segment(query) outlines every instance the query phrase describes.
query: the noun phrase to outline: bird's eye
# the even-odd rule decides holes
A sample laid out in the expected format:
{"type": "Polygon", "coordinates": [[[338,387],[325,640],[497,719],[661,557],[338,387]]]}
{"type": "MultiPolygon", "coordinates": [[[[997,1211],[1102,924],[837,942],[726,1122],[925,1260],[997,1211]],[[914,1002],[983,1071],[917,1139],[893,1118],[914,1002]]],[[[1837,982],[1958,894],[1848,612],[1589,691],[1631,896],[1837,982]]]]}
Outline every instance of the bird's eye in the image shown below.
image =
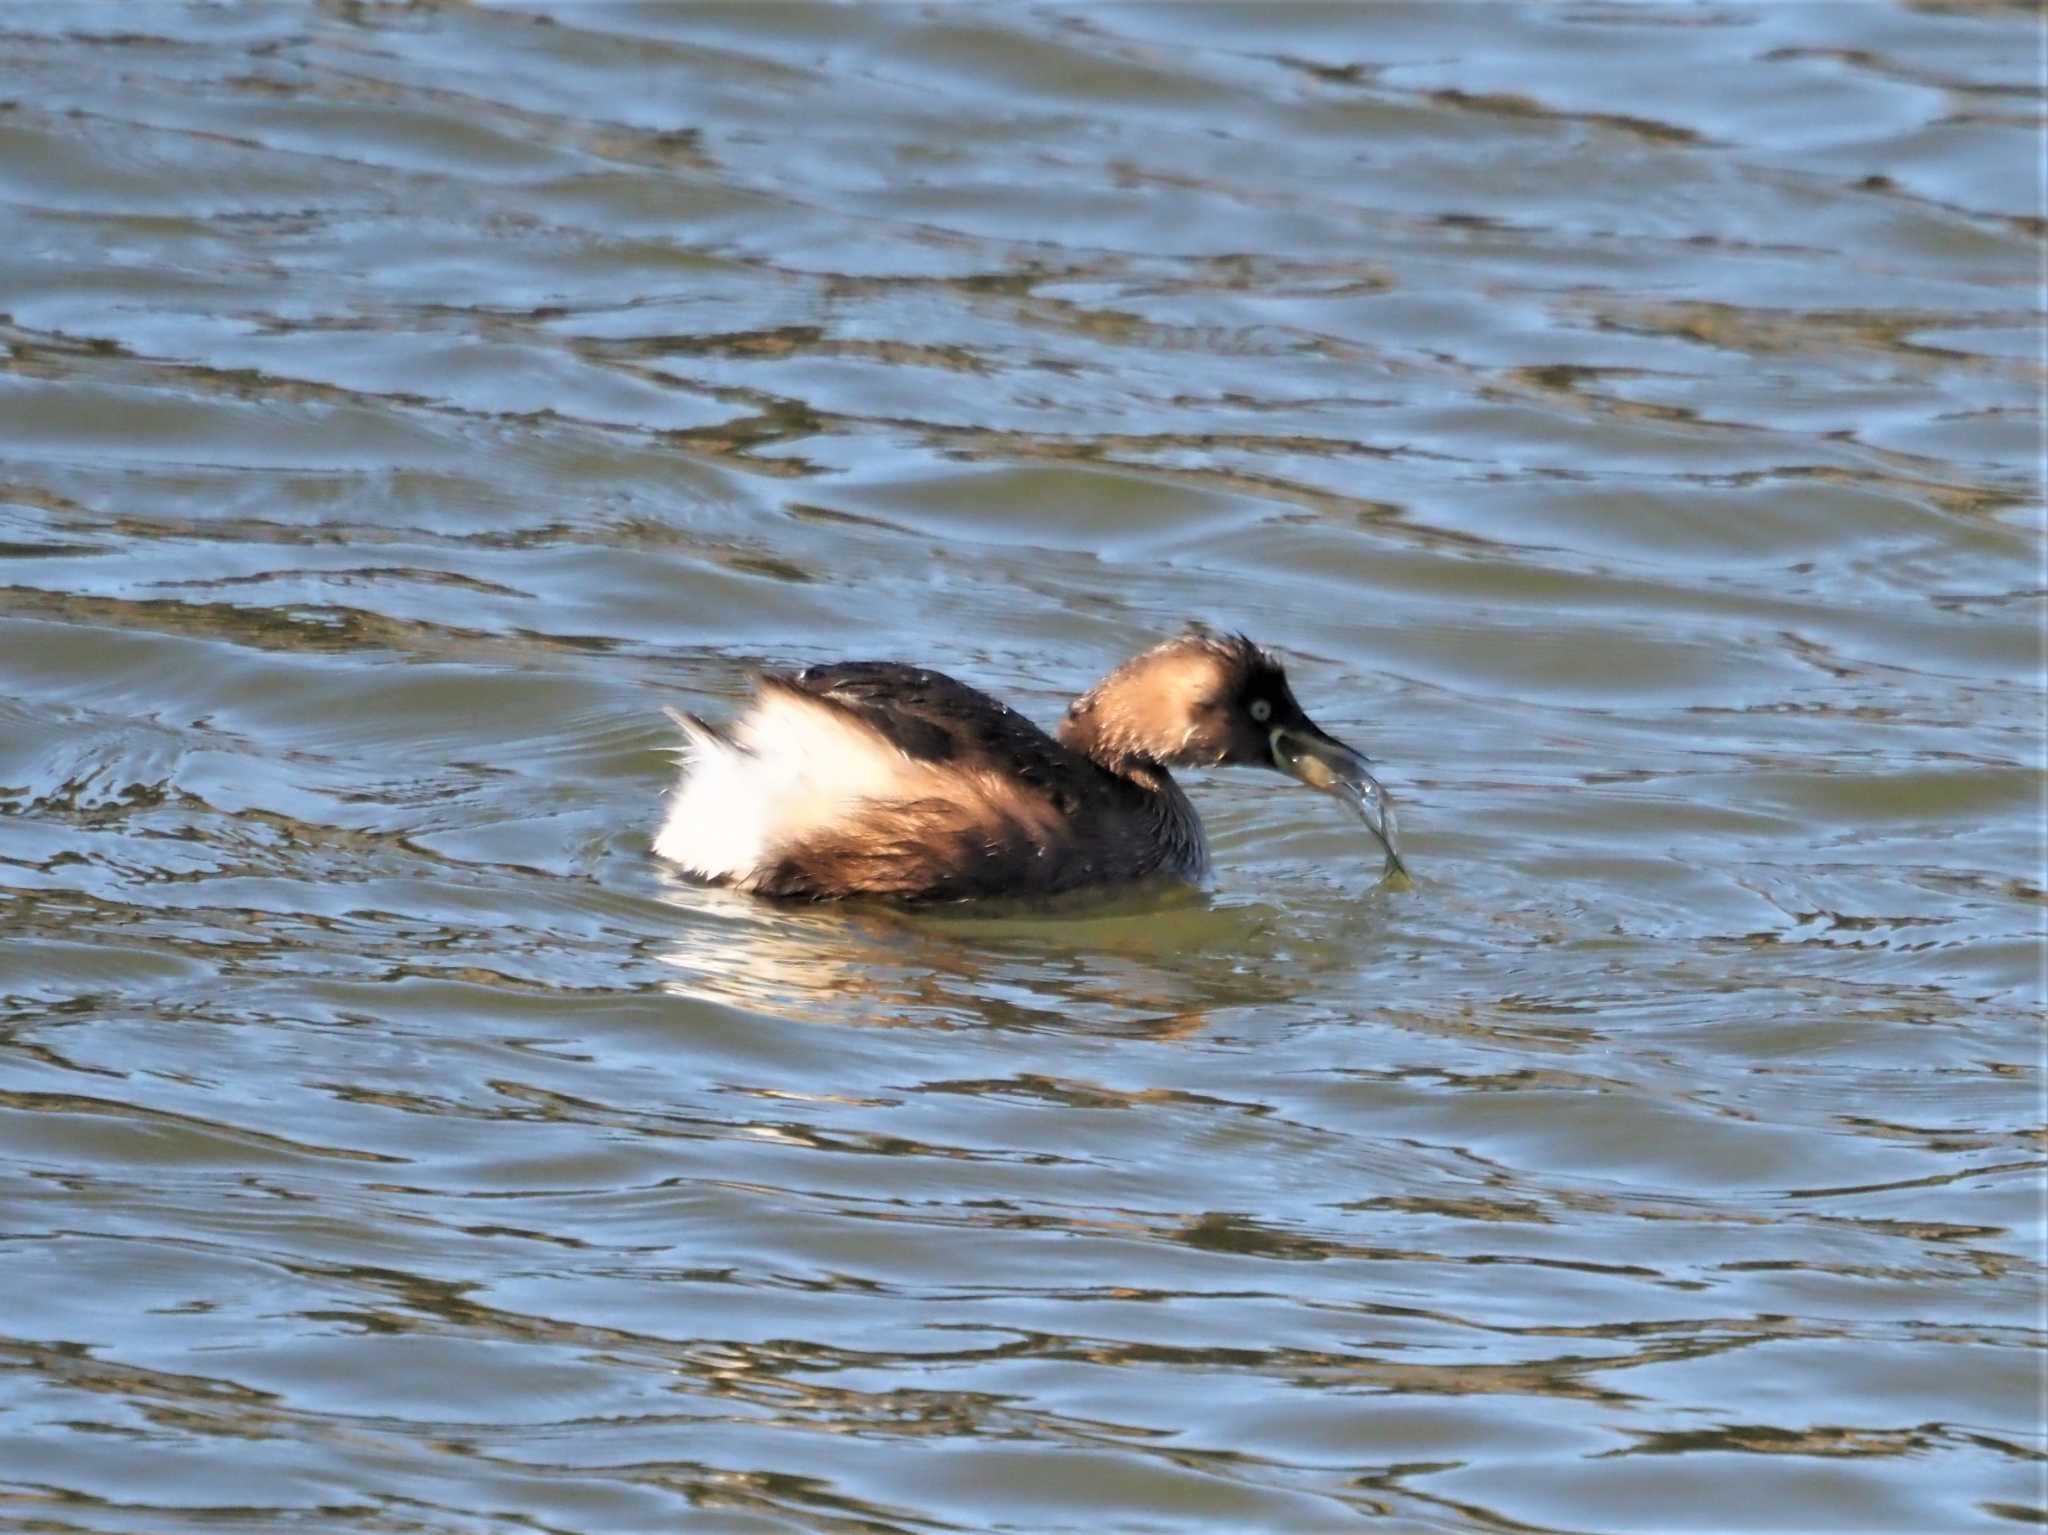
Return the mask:
{"type": "Polygon", "coordinates": [[[1255,722],[1264,723],[1270,718],[1272,711],[1272,706],[1269,700],[1262,698],[1251,700],[1248,709],[1250,716],[1255,722]]]}

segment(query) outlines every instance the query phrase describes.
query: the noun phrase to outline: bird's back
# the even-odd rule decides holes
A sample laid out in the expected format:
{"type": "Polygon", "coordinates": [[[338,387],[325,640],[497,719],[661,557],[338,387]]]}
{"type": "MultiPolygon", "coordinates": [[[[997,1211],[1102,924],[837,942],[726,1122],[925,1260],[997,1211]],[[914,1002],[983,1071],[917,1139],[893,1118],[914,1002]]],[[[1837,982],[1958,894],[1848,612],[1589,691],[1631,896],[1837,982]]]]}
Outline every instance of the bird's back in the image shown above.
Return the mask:
{"type": "Polygon", "coordinates": [[[1194,878],[1205,864],[1198,822],[1169,778],[1147,785],[1099,766],[986,694],[930,669],[886,662],[848,662],[762,676],[758,700],[724,733],[681,715],[690,755],[654,850],[699,876],[769,895],[816,899],[865,894],[916,900],[1043,894],[1161,874],[1194,878]]]}

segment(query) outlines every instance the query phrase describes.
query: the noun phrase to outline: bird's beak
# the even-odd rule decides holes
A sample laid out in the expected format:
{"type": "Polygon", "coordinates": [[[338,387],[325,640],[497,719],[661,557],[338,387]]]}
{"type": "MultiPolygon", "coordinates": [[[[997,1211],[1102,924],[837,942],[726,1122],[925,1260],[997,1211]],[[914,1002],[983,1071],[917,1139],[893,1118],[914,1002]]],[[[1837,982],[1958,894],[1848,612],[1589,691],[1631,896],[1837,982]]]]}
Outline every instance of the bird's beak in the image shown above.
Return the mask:
{"type": "Polygon", "coordinates": [[[1275,726],[1269,735],[1275,765],[1309,786],[1336,796],[1355,810],[1386,852],[1386,874],[1407,873],[1399,851],[1395,818],[1388,795],[1369,770],[1368,758],[1304,720],[1299,726],[1275,726]]]}

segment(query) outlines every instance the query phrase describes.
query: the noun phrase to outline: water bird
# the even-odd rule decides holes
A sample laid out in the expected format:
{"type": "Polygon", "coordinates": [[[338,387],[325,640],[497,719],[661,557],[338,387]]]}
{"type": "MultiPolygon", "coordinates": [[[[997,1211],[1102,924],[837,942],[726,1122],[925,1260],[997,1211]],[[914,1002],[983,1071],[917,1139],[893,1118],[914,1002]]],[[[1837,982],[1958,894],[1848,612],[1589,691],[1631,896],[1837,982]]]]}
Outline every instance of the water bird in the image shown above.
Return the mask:
{"type": "Polygon", "coordinates": [[[814,901],[867,895],[911,903],[1044,895],[1159,878],[1197,882],[1210,868],[1202,823],[1170,770],[1231,764],[1275,769],[1342,800],[1360,815],[1385,853],[1384,876],[1404,872],[1390,800],[1362,754],[1319,728],[1297,703],[1278,659],[1243,635],[1192,628],[1118,666],[1068,708],[1055,738],[991,696],[932,669],[890,662],[852,661],[757,675],[757,696],[722,730],[687,712],[667,711],[684,733],[683,764],[653,850],[697,879],[767,896],[814,901]]]}

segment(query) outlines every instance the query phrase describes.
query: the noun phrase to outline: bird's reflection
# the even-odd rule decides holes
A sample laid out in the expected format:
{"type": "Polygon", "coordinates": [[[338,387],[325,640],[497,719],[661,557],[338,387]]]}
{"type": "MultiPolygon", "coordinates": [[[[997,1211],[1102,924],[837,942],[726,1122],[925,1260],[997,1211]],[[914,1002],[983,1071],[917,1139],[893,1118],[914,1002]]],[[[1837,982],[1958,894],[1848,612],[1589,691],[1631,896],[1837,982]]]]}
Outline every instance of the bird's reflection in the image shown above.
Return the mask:
{"type": "Polygon", "coordinates": [[[1053,907],[999,908],[986,903],[912,913],[883,906],[774,904],[669,876],[659,895],[678,914],[674,939],[659,950],[669,992],[792,1020],[878,1027],[995,1028],[1173,1038],[1199,1034],[1218,1008],[1289,1001],[1298,988],[1283,968],[1264,963],[1276,914],[1266,907],[1220,907],[1200,892],[1153,890],[1053,907]]]}

